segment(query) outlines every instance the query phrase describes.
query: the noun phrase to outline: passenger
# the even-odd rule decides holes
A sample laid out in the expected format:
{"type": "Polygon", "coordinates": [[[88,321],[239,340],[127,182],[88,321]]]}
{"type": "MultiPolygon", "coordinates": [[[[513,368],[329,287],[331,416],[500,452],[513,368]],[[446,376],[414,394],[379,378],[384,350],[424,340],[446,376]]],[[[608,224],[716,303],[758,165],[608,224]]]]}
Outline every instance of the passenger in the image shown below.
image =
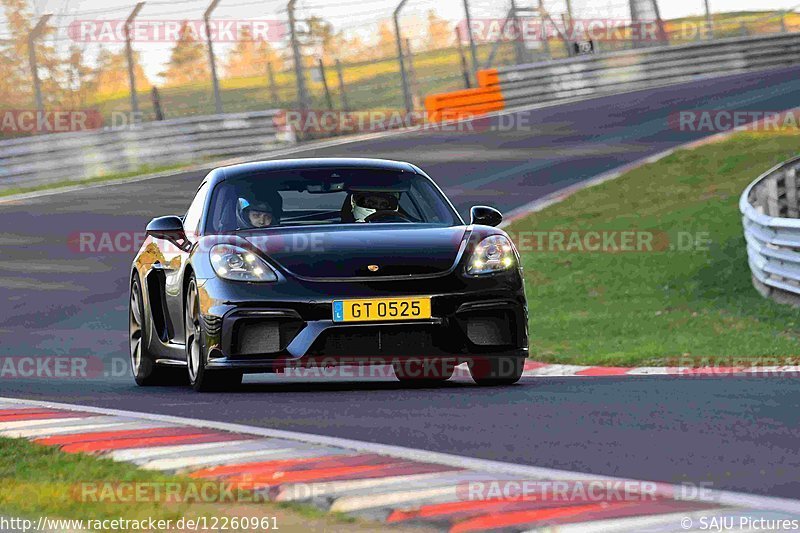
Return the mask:
{"type": "Polygon", "coordinates": [[[399,208],[397,195],[395,193],[377,192],[353,192],[350,198],[352,213],[355,222],[366,222],[369,217],[379,211],[383,212],[392,211],[397,212],[399,208]]]}

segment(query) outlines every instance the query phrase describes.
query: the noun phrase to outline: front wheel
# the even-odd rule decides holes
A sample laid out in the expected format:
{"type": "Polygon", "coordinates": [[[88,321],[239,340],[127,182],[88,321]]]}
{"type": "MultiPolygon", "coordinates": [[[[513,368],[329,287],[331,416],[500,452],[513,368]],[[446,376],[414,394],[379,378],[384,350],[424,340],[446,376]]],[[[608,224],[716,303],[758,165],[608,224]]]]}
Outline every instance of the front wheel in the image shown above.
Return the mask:
{"type": "Polygon", "coordinates": [[[140,386],[167,385],[174,385],[185,384],[185,377],[175,369],[163,367],[156,365],[155,359],[148,349],[148,329],[149,325],[148,316],[145,311],[142,287],[138,274],[135,274],[131,282],[129,305],[129,347],[131,370],[136,384],[140,386]]]}
{"type": "Polygon", "coordinates": [[[471,375],[473,379],[478,385],[485,386],[497,386],[512,385],[520,380],[524,369],[525,357],[507,357],[499,356],[497,357],[482,357],[474,359],[469,366],[471,375]]]}
{"type": "Polygon", "coordinates": [[[192,273],[189,281],[185,301],[185,344],[189,381],[195,391],[204,392],[226,390],[233,388],[241,384],[243,376],[241,372],[222,370],[210,370],[206,369],[207,355],[204,333],[201,317],[199,293],[195,277],[192,273]]]}

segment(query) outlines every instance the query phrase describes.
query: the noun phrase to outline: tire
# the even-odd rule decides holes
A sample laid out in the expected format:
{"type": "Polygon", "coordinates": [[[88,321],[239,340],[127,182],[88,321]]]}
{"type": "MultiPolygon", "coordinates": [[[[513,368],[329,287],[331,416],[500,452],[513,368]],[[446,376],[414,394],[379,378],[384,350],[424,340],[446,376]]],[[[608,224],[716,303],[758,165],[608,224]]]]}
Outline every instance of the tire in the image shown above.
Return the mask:
{"type": "Polygon", "coordinates": [[[159,366],[155,363],[155,359],[147,347],[149,321],[145,314],[142,287],[138,274],[134,274],[131,284],[129,303],[129,349],[132,374],[137,385],[142,386],[171,385],[180,385],[186,383],[185,374],[178,369],[159,366]]]}
{"type": "Polygon", "coordinates": [[[433,364],[420,360],[408,360],[410,361],[397,362],[393,363],[394,372],[399,381],[409,385],[427,385],[444,382],[452,377],[455,367],[455,363],[446,361],[437,361],[433,364]]]}
{"type": "Polygon", "coordinates": [[[199,294],[195,277],[191,273],[184,300],[185,347],[189,382],[194,390],[200,392],[213,392],[233,389],[241,385],[243,376],[241,372],[222,370],[207,370],[206,365],[208,358],[205,340],[205,332],[201,321],[199,294]]]}
{"type": "Polygon", "coordinates": [[[469,365],[471,376],[476,383],[481,386],[505,386],[514,384],[520,380],[524,369],[525,357],[507,357],[499,356],[497,357],[482,357],[474,359],[469,365]]]}

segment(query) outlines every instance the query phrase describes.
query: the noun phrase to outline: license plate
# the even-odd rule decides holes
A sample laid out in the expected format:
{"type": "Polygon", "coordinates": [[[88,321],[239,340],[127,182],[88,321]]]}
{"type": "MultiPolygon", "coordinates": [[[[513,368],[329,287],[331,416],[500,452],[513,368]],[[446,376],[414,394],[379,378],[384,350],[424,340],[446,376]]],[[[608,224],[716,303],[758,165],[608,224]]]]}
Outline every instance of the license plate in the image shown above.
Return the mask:
{"type": "Polygon", "coordinates": [[[431,319],[431,300],[428,296],[420,298],[394,298],[342,300],[333,302],[333,322],[391,321],[431,319]]]}

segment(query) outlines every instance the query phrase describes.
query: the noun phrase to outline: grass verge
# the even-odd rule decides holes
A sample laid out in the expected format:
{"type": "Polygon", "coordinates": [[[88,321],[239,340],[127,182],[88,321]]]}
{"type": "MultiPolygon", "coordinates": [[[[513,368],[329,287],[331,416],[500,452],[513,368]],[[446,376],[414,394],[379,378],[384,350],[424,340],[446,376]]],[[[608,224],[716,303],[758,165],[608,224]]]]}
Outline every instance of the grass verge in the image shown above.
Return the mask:
{"type": "MultiPolygon", "coordinates": [[[[28,518],[36,522],[40,517],[82,520],[143,520],[151,518],[155,520],[171,520],[173,525],[182,518],[199,519],[204,516],[210,525],[212,518],[235,517],[276,517],[274,522],[281,531],[384,531],[385,525],[373,524],[337,514],[327,514],[310,506],[293,504],[256,501],[244,496],[233,501],[199,501],[205,498],[193,498],[188,490],[183,491],[187,501],[170,501],[166,498],[149,498],[159,488],[162,492],[177,483],[184,487],[199,481],[184,477],[137,469],[131,464],[80,454],[66,454],[53,447],[41,446],[22,439],[0,438],[0,516],[28,518]],[[141,490],[142,497],[134,497],[133,486],[141,490]]],[[[208,494],[213,496],[218,493],[212,489],[198,494],[208,494]]]]}
{"type": "Polygon", "coordinates": [[[741,192],[754,178],[778,163],[796,155],[800,135],[791,132],[767,133],[739,133],[725,141],[675,153],[660,161],[632,171],[611,182],[579,192],[563,202],[521,220],[506,228],[520,245],[525,271],[530,313],[531,357],[537,360],[571,364],[610,365],[662,365],[690,359],[720,364],[745,359],[761,360],[766,364],[778,364],[775,358],[794,356],[800,352],[800,320],[796,310],[764,299],[752,288],[738,204],[741,192]],[[582,245],[567,247],[575,235],[584,242],[591,231],[611,236],[613,231],[632,231],[653,243],[641,252],[590,252],[582,245]]]}

